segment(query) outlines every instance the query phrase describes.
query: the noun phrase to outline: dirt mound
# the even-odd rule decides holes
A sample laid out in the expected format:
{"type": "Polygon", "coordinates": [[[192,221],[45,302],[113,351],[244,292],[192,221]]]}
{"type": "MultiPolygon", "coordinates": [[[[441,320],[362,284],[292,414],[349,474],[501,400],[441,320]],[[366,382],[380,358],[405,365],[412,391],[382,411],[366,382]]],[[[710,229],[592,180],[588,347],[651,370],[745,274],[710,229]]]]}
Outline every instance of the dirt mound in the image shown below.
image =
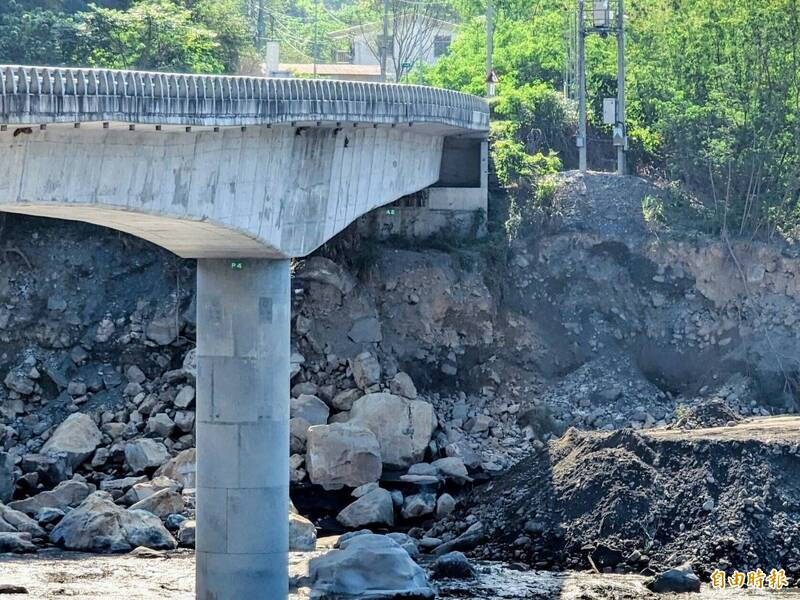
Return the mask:
{"type": "Polygon", "coordinates": [[[714,568],[746,570],[759,566],[782,569],[796,578],[800,575],[800,451],[796,435],[749,435],[748,422],[739,426],[695,432],[666,431],[661,435],[622,430],[610,433],[570,431],[492,482],[475,490],[468,506],[440,528],[444,531],[453,528],[453,522],[480,519],[486,530],[485,542],[475,550],[476,557],[522,561],[538,568],[591,568],[592,564],[605,571],[638,572],[674,566],[689,559],[706,578],[714,568]]]}
{"type": "Polygon", "coordinates": [[[741,421],[742,417],[735,412],[730,406],[723,401],[716,399],[712,399],[692,406],[684,412],[679,414],[679,419],[668,427],[671,429],[698,429],[710,427],[723,427],[729,424],[737,423],[741,421]]]}

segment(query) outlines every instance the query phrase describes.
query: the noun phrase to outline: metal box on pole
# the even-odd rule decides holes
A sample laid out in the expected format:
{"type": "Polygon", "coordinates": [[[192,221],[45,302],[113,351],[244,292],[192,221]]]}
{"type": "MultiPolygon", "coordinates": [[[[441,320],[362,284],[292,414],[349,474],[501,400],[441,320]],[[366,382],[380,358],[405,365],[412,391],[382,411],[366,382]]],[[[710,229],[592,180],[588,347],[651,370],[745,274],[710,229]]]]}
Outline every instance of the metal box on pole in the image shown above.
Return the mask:
{"type": "Polygon", "coordinates": [[[593,5],[593,26],[604,28],[608,26],[610,22],[610,15],[609,0],[594,0],[593,5]]]}
{"type": "Polygon", "coordinates": [[[616,112],[617,106],[617,98],[604,98],[603,103],[603,123],[607,125],[615,125],[617,122],[617,116],[616,112]]]}

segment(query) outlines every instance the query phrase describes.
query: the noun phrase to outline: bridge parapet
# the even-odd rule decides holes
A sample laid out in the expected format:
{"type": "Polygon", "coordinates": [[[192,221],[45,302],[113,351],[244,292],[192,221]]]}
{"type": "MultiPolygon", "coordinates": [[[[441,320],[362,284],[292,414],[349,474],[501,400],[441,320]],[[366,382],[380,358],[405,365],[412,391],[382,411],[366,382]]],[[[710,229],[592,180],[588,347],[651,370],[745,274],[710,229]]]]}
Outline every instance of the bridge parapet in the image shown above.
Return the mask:
{"type": "Polygon", "coordinates": [[[210,126],[239,126],[303,122],[389,124],[414,123],[439,125],[467,132],[484,132],[488,130],[489,111],[486,102],[481,98],[448,90],[424,86],[329,80],[292,79],[164,73],[102,69],[0,66],[0,123],[11,124],[105,121],[118,121],[129,123],[210,126]]]}

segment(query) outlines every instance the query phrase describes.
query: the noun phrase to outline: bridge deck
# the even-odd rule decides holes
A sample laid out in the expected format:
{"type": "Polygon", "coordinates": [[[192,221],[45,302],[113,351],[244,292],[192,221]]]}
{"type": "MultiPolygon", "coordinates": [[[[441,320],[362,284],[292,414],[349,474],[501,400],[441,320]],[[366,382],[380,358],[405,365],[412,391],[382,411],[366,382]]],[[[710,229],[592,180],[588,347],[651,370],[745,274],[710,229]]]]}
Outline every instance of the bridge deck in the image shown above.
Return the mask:
{"type": "Polygon", "coordinates": [[[345,81],[178,74],[100,69],[0,66],[0,124],[10,125],[59,123],[112,122],[191,126],[235,126],[304,123],[391,125],[406,124],[435,128],[437,133],[455,132],[485,134],[488,129],[489,112],[487,103],[481,98],[448,90],[421,86],[345,81]]]}

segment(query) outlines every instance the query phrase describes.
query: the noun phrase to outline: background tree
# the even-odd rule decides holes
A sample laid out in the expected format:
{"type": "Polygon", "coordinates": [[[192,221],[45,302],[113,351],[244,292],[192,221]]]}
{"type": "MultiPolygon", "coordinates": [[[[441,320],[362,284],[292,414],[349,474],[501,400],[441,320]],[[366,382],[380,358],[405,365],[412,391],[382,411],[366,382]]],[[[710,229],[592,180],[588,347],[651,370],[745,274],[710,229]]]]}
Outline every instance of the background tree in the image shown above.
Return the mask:
{"type": "Polygon", "coordinates": [[[354,17],[358,23],[355,30],[365,42],[370,53],[380,62],[384,44],[386,49],[386,57],[387,71],[394,74],[396,80],[400,80],[415,68],[422,58],[433,50],[436,36],[441,32],[450,29],[450,25],[455,16],[452,6],[433,0],[370,0],[360,3],[354,17]],[[387,18],[387,41],[383,43],[383,26],[384,10],[387,18]]]}

